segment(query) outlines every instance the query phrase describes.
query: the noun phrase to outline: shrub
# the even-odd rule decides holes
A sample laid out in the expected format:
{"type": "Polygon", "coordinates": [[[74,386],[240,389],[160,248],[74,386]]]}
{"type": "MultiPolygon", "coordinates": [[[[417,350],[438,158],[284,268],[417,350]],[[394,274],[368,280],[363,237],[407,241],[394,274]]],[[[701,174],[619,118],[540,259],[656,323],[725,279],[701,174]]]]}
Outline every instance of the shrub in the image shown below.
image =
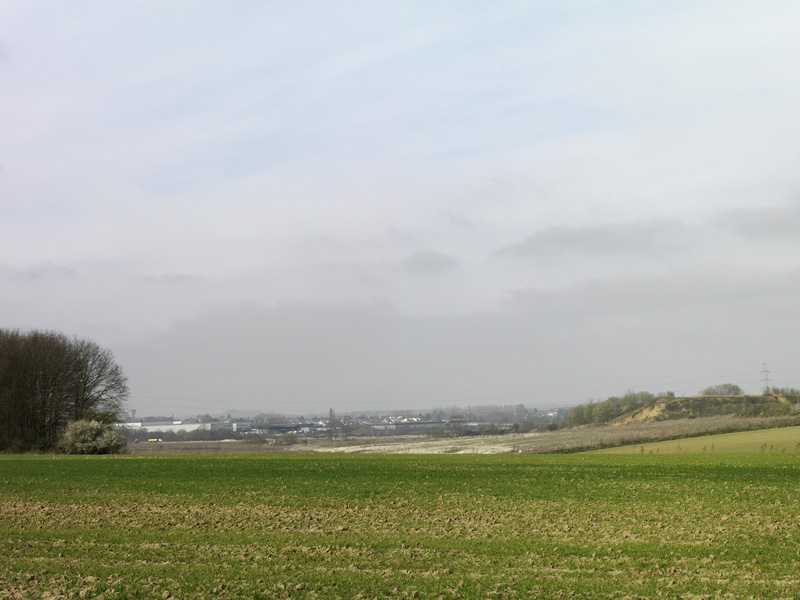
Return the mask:
{"type": "Polygon", "coordinates": [[[281,435],[277,440],[277,444],[281,446],[286,446],[298,444],[300,442],[300,438],[296,434],[291,432],[288,432],[281,435]]]}
{"type": "Polygon", "coordinates": [[[124,435],[114,429],[109,425],[95,421],[81,420],[69,422],[59,444],[60,449],[66,454],[117,454],[125,451],[127,441],[124,435]]]}
{"type": "Polygon", "coordinates": [[[743,395],[744,392],[740,386],[730,383],[724,383],[722,384],[712,385],[700,391],[700,396],[734,396],[743,395]]]}

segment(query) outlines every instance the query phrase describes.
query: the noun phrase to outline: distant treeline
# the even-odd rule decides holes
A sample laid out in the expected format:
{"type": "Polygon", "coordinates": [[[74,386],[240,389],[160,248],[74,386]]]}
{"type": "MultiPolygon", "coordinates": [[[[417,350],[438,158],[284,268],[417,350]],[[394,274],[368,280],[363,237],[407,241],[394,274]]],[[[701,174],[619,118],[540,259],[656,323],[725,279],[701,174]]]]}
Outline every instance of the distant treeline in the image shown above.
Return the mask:
{"type": "MultiPolygon", "coordinates": [[[[432,411],[434,413],[443,413],[449,415],[463,415],[468,413],[477,414],[504,413],[522,416],[526,415],[529,411],[523,404],[507,405],[500,405],[488,404],[486,405],[479,405],[462,407],[454,406],[449,406],[441,408],[437,408],[432,411]]],[[[537,412],[534,408],[531,412],[537,412]]]]}
{"type": "Polygon", "coordinates": [[[488,404],[462,407],[450,406],[437,408],[428,413],[433,418],[446,420],[455,417],[462,417],[469,420],[478,421],[514,423],[549,423],[563,418],[566,413],[566,409],[559,409],[557,415],[553,417],[535,408],[529,409],[522,404],[508,405],[500,405],[488,404]]]}
{"type": "Polygon", "coordinates": [[[694,417],[733,414],[739,416],[779,416],[789,413],[793,408],[789,405],[776,403],[769,398],[773,396],[782,396],[794,405],[800,404],[800,389],[771,387],[764,389],[764,396],[746,396],[737,384],[721,384],[704,388],[697,397],[675,398],[673,391],[655,395],[646,391],[629,391],[622,396],[613,396],[601,402],[592,402],[574,407],[567,414],[566,425],[602,424],[611,422],[625,415],[654,404],[659,398],[667,401],[677,415],[694,417]]]}

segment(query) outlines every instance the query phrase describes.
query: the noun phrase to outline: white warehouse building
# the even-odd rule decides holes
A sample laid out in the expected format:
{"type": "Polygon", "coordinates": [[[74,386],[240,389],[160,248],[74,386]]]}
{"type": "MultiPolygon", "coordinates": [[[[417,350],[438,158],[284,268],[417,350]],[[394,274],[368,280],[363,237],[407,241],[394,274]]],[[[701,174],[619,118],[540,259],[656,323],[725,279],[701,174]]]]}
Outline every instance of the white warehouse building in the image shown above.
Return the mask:
{"type": "Polygon", "coordinates": [[[169,422],[134,422],[120,423],[118,427],[125,428],[132,431],[143,430],[150,432],[178,432],[182,431],[187,432],[199,430],[222,430],[243,432],[252,430],[252,422],[233,422],[225,423],[219,422],[195,423],[185,423],[182,421],[178,420],[169,422]]]}

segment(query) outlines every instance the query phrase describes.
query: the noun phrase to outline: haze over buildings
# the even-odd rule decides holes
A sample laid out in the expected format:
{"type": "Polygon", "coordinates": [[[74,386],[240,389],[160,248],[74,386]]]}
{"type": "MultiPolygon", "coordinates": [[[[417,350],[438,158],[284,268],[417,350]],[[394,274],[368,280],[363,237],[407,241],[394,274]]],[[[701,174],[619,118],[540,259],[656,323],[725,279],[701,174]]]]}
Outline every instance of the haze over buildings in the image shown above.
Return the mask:
{"type": "Polygon", "coordinates": [[[773,384],[800,386],[798,298],[800,294],[800,78],[800,6],[794,3],[464,2],[34,2],[9,0],[0,7],[0,328],[51,328],[93,339],[112,349],[131,381],[131,406],[144,414],[190,414],[234,408],[293,413],[517,402],[540,407],[568,405],[634,388],[689,394],[715,382],[734,381],[751,393],[762,389],[761,363],[768,362],[773,384]]]}

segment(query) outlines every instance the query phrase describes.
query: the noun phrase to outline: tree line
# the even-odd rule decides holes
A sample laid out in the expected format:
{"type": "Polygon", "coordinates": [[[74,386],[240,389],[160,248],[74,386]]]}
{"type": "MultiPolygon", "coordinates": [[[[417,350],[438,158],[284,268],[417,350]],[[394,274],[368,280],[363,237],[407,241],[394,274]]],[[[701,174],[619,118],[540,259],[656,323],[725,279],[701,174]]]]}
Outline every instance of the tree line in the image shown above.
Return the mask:
{"type": "Polygon", "coordinates": [[[129,393],[126,377],[110,351],[90,340],[73,337],[58,332],[36,330],[27,332],[0,329],[0,451],[9,452],[42,451],[55,449],[71,421],[95,421],[102,424],[111,424],[119,420],[129,393]]]}

